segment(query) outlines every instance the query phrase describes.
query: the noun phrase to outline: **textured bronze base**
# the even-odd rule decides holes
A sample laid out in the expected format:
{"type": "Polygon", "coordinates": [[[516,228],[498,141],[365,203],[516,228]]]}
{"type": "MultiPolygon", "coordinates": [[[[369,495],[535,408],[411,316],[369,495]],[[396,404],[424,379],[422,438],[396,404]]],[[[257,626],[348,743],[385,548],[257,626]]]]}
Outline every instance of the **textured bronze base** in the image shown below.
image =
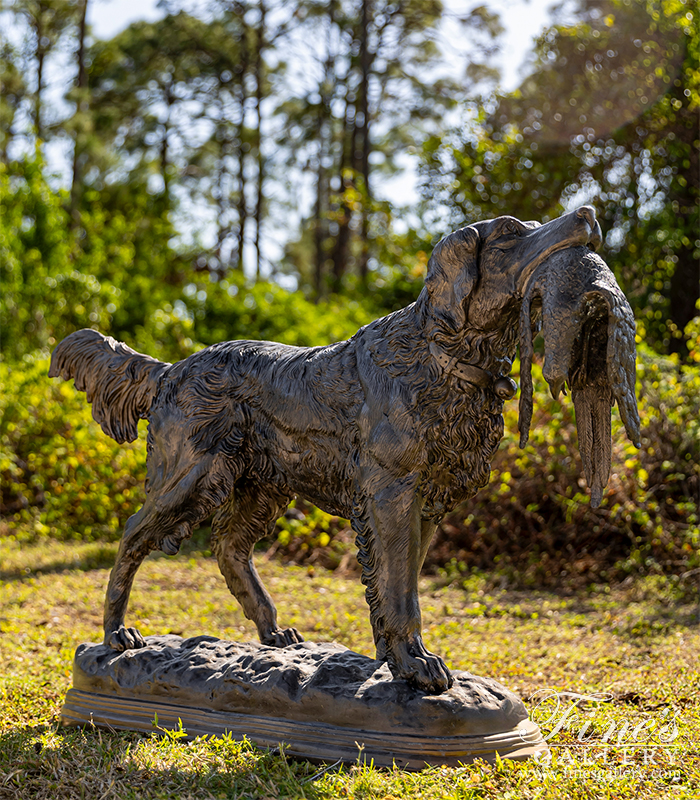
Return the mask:
{"type": "Polygon", "coordinates": [[[62,712],[62,724],[151,732],[158,729],[178,729],[180,720],[189,737],[229,733],[236,739],[246,738],[264,748],[284,744],[288,755],[318,761],[373,762],[375,766],[392,766],[414,770],[430,765],[455,766],[478,759],[493,760],[498,756],[523,759],[547,752],[547,745],[517,697],[494,681],[462,672],[454,672],[455,686],[443,695],[431,696],[413,689],[402,681],[392,681],[386,665],[333,644],[302,643],[281,650],[251,643],[239,644],[205,637],[183,640],[175,636],[148,637],[148,647],[119,654],[101,645],[81,645],[75,654],[74,687],[68,692],[62,712]]]}
{"type": "Polygon", "coordinates": [[[185,707],[154,702],[99,695],[70,689],[62,713],[62,722],[67,725],[94,725],[104,728],[150,732],[155,730],[154,719],[160,728],[177,730],[180,719],[189,736],[231,734],[236,740],[246,737],[260,746],[273,748],[284,742],[286,754],[315,761],[355,763],[359,759],[380,767],[395,766],[409,770],[418,770],[430,765],[456,766],[478,759],[493,761],[497,755],[522,760],[547,751],[538,726],[528,719],[515,729],[498,734],[446,737],[434,737],[395,733],[376,733],[319,723],[303,723],[279,719],[185,707]]]}

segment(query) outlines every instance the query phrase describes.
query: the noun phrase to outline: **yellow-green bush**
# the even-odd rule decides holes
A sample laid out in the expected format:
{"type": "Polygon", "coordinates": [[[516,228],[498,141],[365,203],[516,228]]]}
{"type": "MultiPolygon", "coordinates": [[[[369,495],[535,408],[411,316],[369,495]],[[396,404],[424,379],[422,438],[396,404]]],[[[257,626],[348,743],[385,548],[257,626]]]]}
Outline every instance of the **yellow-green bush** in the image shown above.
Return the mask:
{"type": "Polygon", "coordinates": [[[121,446],[105,435],[93,420],[84,394],[77,392],[71,383],[47,378],[48,361],[26,359],[17,364],[0,363],[0,510],[5,534],[24,539],[42,537],[88,540],[118,538],[124,522],[142,503],[145,472],[145,441],[121,446]]]}

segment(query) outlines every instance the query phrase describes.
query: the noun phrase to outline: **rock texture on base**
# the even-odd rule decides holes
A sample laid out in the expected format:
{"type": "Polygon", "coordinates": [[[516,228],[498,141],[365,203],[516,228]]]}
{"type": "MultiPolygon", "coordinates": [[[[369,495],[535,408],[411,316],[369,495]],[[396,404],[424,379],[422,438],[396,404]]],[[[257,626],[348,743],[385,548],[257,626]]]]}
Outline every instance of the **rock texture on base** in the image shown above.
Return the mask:
{"type": "Polygon", "coordinates": [[[118,653],[103,645],[83,644],[77,648],[74,667],[74,688],[69,691],[62,715],[64,724],[93,724],[122,729],[152,730],[156,714],[160,728],[177,727],[179,718],[190,735],[230,733],[268,747],[284,743],[291,755],[328,761],[356,761],[359,753],[379,766],[395,764],[414,769],[430,764],[455,764],[496,755],[524,758],[547,750],[537,726],[528,719],[525,707],[515,695],[495,681],[462,672],[454,673],[454,687],[440,695],[428,695],[412,688],[404,681],[393,681],[387,665],[334,644],[305,642],[280,649],[253,643],[235,643],[204,636],[187,639],[168,635],[148,637],[145,648],[118,653]]]}

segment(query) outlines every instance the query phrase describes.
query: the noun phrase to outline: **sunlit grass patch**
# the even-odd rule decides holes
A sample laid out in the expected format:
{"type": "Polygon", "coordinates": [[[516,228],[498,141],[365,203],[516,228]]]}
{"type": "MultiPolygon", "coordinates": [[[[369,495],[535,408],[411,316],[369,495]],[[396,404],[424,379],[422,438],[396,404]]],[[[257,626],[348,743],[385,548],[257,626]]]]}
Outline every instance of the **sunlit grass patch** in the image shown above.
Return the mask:
{"type": "MultiPolygon", "coordinates": [[[[581,594],[500,590],[484,575],[462,580],[423,579],[420,586],[427,646],[443,655],[451,667],[493,676],[520,694],[548,736],[566,713],[566,722],[552,737],[552,762],[476,764],[457,769],[434,767],[417,774],[350,764],[329,769],[227,738],[188,740],[182,737],[63,729],[57,724],[63,699],[70,685],[72,657],[78,642],[100,640],[102,605],[114,545],[46,543],[29,546],[6,541],[0,546],[3,580],[0,593],[0,798],[396,798],[410,797],[443,798],[697,797],[700,787],[700,723],[697,604],[676,589],[673,580],[654,577],[616,588],[593,586],[581,594]],[[676,734],[666,747],[652,737],[673,721],[676,734]],[[550,712],[554,695],[562,702],[558,717],[550,712]],[[578,695],[603,696],[600,701],[576,699],[578,695]]],[[[137,574],[128,620],[147,634],[211,635],[248,641],[256,632],[229,593],[213,559],[185,554],[177,557],[151,556],[137,574]]],[[[361,582],[318,568],[288,566],[262,558],[258,569],[278,604],[280,622],[296,626],[308,639],[336,641],[371,656],[374,649],[361,582]]]]}

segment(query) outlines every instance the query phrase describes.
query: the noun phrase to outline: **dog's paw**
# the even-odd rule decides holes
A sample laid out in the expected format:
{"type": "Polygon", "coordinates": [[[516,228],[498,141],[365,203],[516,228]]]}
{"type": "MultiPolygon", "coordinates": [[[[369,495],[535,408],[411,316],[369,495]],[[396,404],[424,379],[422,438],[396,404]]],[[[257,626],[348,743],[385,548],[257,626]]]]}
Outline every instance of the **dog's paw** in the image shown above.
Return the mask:
{"type": "Polygon", "coordinates": [[[261,637],[262,644],[275,647],[284,647],[304,641],[303,636],[294,628],[282,629],[278,628],[271,631],[263,637],[261,637]]]}
{"type": "Polygon", "coordinates": [[[104,643],[112,649],[118,652],[122,652],[126,650],[137,649],[147,646],[144,638],[136,628],[127,628],[122,625],[116,631],[112,631],[105,634],[104,643]]]}
{"type": "Polygon", "coordinates": [[[395,680],[405,680],[413,687],[429,694],[440,694],[448,690],[453,684],[453,676],[441,658],[426,649],[421,639],[418,637],[411,642],[399,641],[394,643],[387,655],[387,659],[393,676],[395,680]]]}

